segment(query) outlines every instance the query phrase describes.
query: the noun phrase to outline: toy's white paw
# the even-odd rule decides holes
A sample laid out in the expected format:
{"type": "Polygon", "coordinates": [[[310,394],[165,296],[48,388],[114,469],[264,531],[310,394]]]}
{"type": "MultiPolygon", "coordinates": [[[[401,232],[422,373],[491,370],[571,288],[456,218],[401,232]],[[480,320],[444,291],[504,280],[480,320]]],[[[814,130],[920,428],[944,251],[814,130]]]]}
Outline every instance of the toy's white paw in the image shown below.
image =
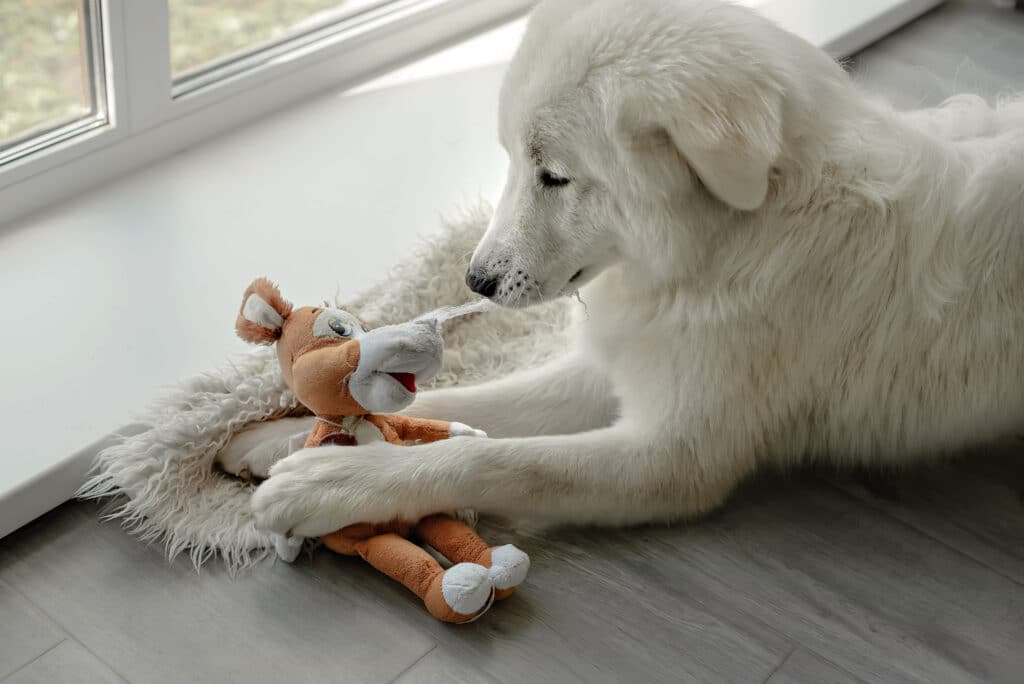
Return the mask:
{"type": "Polygon", "coordinates": [[[451,422],[449,426],[449,437],[467,437],[486,438],[487,436],[486,432],[471,427],[471,426],[458,422],[451,422]]]}
{"type": "Polygon", "coordinates": [[[312,426],[312,419],[307,417],[300,418],[283,418],[256,424],[236,434],[217,456],[217,461],[225,471],[244,479],[258,478],[262,479],[267,477],[270,469],[274,464],[302,447],[312,426]]]}
{"type": "Polygon", "coordinates": [[[408,455],[402,455],[405,449],[382,442],[358,447],[320,447],[302,450],[279,462],[271,468],[270,477],[254,493],[251,505],[258,528],[280,534],[291,534],[307,537],[320,536],[357,522],[365,521],[376,522],[400,517],[417,518],[426,512],[415,507],[416,500],[400,485],[411,482],[414,462],[408,455]]]}
{"type": "Polygon", "coordinates": [[[302,548],[304,541],[302,537],[295,536],[275,535],[274,542],[275,550],[279,558],[285,562],[290,563],[294,562],[298,556],[302,548]]]}
{"type": "Polygon", "coordinates": [[[509,544],[491,549],[491,566],[489,570],[491,580],[495,587],[502,590],[509,589],[516,587],[524,581],[530,568],[530,560],[527,554],[513,545],[509,544]]]}
{"type": "Polygon", "coordinates": [[[461,615],[473,615],[479,612],[490,600],[493,589],[487,568],[474,563],[459,563],[448,569],[442,578],[441,588],[443,597],[450,608],[461,615]]]}

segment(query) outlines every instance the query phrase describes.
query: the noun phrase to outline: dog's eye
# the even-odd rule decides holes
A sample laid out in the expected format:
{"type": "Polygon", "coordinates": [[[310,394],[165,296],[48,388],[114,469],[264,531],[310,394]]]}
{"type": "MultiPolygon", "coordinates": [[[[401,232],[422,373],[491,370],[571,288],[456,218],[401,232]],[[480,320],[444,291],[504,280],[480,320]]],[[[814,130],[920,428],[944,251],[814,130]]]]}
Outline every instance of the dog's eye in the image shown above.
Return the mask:
{"type": "Polygon", "coordinates": [[[543,186],[548,187],[562,187],[567,185],[571,181],[567,178],[559,177],[545,169],[540,171],[540,181],[543,186]]]}
{"type": "Polygon", "coordinates": [[[328,323],[329,326],[334,332],[343,337],[351,337],[351,328],[338,319],[330,319],[328,323]]]}

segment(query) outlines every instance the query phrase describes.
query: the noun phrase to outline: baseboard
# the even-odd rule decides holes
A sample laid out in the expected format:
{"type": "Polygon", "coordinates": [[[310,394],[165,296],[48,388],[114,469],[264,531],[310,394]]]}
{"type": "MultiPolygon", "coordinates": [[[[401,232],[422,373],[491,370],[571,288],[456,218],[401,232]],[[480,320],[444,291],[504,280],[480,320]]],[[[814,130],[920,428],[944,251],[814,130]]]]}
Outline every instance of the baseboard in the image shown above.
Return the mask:
{"type": "Polygon", "coordinates": [[[944,0],[859,0],[855,2],[848,0],[767,0],[757,8],[788,30],[799,35],[836,58],[848,57],[944,2],[944,0]]]}

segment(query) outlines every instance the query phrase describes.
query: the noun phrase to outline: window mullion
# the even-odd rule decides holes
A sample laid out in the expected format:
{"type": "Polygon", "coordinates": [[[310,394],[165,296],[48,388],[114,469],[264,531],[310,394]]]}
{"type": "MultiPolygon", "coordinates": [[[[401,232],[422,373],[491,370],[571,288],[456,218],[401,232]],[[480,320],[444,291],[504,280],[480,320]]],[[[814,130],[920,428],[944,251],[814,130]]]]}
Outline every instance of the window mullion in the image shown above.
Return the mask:
{"type": "Polygon", "coordinates": [[[121,44],[124,51],[120,63],[124,69],[126,86],[122,91],[124,108],[123,113],[127,115],[129,130],[136,132],[150,128],[171,118],[172,112],[169,35],[168,24],[169,20],[168,3],[162,0],[108,0],[112,6],[119,6],[123,17],[123,30],[121,44]]]}
{"type": "Polygon", "coordinates": [[[128,92],[125,67],[124,20],[123,6],[125,0],[99,0],[102,23],[101,37],[103,48],[103,59],[105,84],[106,110],[109,123],[118,134],[124,134],[128,127],[127,96],[128,92]]]}

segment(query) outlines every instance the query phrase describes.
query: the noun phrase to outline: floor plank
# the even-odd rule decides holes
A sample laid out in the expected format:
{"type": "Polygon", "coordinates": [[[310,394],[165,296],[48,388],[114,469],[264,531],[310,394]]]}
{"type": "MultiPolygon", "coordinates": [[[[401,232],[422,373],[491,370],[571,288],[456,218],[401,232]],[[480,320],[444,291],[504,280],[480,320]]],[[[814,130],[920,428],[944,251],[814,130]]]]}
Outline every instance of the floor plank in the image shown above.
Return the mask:
{"type": "Polygon", "coordinates": [[[766,684],[863,684],[859,679],[810,651],[802,648],[797,648],[771,677],[767,680],[766,684]]]}
{"type": "Polygon", "coordinates": [[[6,583],[0,580],[0,679],[11,673],[55,646],[66,637],[65,633],[45,615],[6,583]]]}
{"type": "Polygon", "coordinates": [[[66,639],[55,647],[3,680],[3,684],[121,684],[126,681],[73,639],[66,639]]]}
{"type": "Polygon", "coordinates": [[[698,569],[707,576],[707,586],[720,585],[721,600],[766,622],[795,643],[805,646],[865,681],[955,683],[999,681],[1008,671],[1024,672],[1024,587],[883,513],[863,506],[859,500],[828,491],[815,476],[791,479],[766,477],[751,485],[721,513],[700,525],[697,538],[680,545],[670,532],[653,531],[646,536],[645,545],[664,549],[662,563],[646,563],[647,570],[673,578],[681,567],[698,569]]]}
{"type": "Polygon", "coordinates": [[[1024,13],[995,8],[986,0],[948,0],[945,4],[899,30],[848,61],[848,65],[856,80],[872,93],[883,96],[899,108],[906,109],[937,105],[951,95],[960,92],[973,92],[988,98],[1019,91],[1024,87],[1024,13]]]}
{"type": "Polygon", "coordinates": [[[1024,586],[1024,444],[1008,448],[980,452],[974,457],[962,458],[952,463],[892,473],[863,473],[853,477],[835,478],[837,486],[868,504],[972,558],[1024,586]]]}
{"type": "Polygon", "coordinates": [[[394,684],[500,684],[499,680],[492,677],[482,670],[465,664],[459,654],[447,652],[439,648],[429,653],[403,673],[395,680],[394,684]]]}
{"type": "Polygon", "coordinates": [[[197,575],[184,558],[169,565],[159,549],[144,547],[113,524],[97,522],[98,509],[91,504],[69,503],[5,540],[0,547],[0,577],[53,617],[81,643],[132,682],[216,681],[221,682],[291,681],[329,681],[337,676],[340,662],[351,682],[389,682],[434,647],[434,641],[382,613],[376,605],[337,591],[299,568],[277,563],[233,579],[212,565],[197,575]]]}
{"type": "Polygon", "coordinates": [[[491,521],[481,527],[484,537],[497,543],[515,543],[531,553],[531,575],[515,596],[499,603],[475,625],[455,628],[435,622],[409,599],[404,589],[355,560],[318,553],[312,561],[313,572],[325,582],[336,585],[345,594],[376,596],[395,608],[395,619],[418,627],[436,641],[445,652],[458,654],[461,664],[481,669],[502,682],[680,682],[762,682],[790,651],[792,644],[765,624],[721,606],[701,602],[702,587],[687,591],[665,586],[655,577],[618,562],[619,556],[633,553],[614,536],[610,539],[597,532],[578,531],[567,536],[538,536],[518,534],[491,521]]]}

